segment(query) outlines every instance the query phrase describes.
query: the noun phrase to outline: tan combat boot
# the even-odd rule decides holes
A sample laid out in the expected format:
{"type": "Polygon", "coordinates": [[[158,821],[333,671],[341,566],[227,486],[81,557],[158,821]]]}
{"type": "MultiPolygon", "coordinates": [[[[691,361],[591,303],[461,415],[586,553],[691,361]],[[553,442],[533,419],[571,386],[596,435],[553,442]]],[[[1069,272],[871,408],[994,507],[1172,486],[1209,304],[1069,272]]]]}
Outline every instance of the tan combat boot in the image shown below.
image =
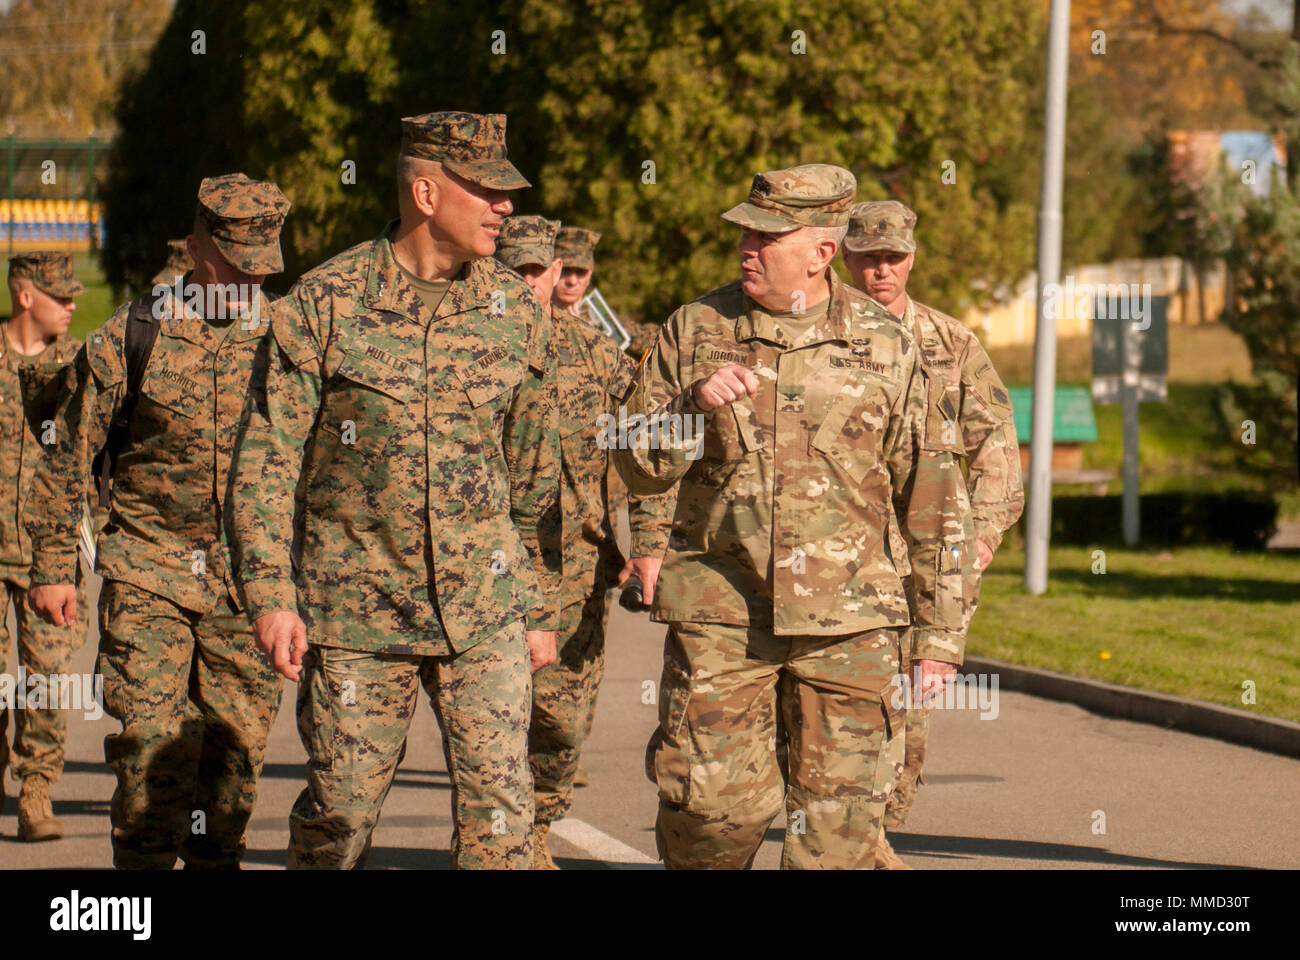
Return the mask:
{"type": "Polygon", "coordinates": [[[584,788],[588,786],[590,782],[589,778],[583,767],[579,764],[575,772],[573,780],[573,784],[575,788],[584,788]]]}
{"type": "Polygon", "coordinates": [[[49,793],[49,781],[39,774],[34,774],[23,778],[18,811],[19,824],[18,835],[19,841],[32,842],[60,839],[64,836],[63,826],[54,814],[49,793]]]}
{"type": "Polygon", "coordinates": [[[559,870],[558,866],[554,863],[547,846],[547,840],[550,824],[543,822],[537,822],[534,828],[535,836],[534,840],[533,863],[532,870],[559,870]]]}
{"type": "Polygon", "coordinates": [[[875,869],[892,870],[912,870],[913,868],[906,864],[893,850],[886,837],[885,829],[881,827],[875,854],[875,869]]]}

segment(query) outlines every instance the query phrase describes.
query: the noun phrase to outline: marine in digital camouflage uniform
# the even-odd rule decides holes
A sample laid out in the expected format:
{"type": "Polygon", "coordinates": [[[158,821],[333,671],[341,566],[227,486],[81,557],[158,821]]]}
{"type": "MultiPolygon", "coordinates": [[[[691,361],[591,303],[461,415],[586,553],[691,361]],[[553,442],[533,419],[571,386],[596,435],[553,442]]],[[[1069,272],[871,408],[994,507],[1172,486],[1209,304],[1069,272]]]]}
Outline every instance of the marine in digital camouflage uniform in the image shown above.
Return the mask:
{"type": "MultiPolygon", "coordinates": [[[[70,254],[39,250],[9,258],[8,280],[13,316],[0,322],[0,492],[4,500],[0,513],[0,676],[12,676],[15,708],[18,691],[33,689],[25,678],[67,674],[73,653],[85,642],[85,622],[61,626],[50,625],[30,612],[26,602],[33,548],[23,520],[33,476],[42,456],[42,438],[48,439],[63,371],[82,344],[67,333],[76,298],[87,289],[74,277],[70,254]],[[10,605],[15,611],[19,673],[10,673],[8,617],[10,605]]],[[[8,704],[0,700],[0,812],[5,806],[3,775],[7,764],[20,785],[18,838],[26,842],[62,838],[64,827],[54,815],[48,789],[61,775],[65,757],[66,713],[46,706],[14,709],[14,739],[11,757],[7,738],[8,704]]],[[[84,588],[78,574],[76,599],[84,606],[84,588]]],[[[45,683],[46,696],[60,696],[45,683]]]]}
{"type": "Polygon", "coordinates": [[[43,615],[56,617],[75,570],[78,508],[86,492],[81,465],[105,448],[116,419],[127,432],[112,473],[110,517],[98,545],[97,570],[102,576],[98,672],[103,675],[105,708],[123,727],[105,738],[105,758],[118,778],[110,809],[114,863],[118,868],[171,869],[179,855],[190,868],[237,868],[245,850],[244,832],[254,805],[268,735],[280,704],[281,682],[256,649],[249,621],[236,592],[222,515],[234,445],[257,352],[269,329],[269,302],[259,287],[265,276],[283,270],[278,236],[290,203],[275,185],[232,174],[203,180],[190,244],[198,266],[186,276],[183,303],[150,291],[121,307],[92,334],[75,361],[75,385],[58,414],[59,443],[38,472],[29,517],[34,539],[33,596],[43,615]],[[156,336],[134,409],[128,409],[127,327],[156,325],[156,336]],[[246,285],[218,293],[217,284],[246,285]]]}
{"type": "MultiPolygon", "coordinates": [[[[555,868],[546,843],[550,823],[564,818],[571,808],[580,751],[591,730],[598,688],[603,676],[606,626],[612,591],[625,566],[611,521],[618,496],[627,494],[609,464],[601,415],[616,416],[617,403],[630,386],[636,368],[611,339],[565,311],[552,307],[558,367],[563,485],[562,490],[561,607],[557,662],[536,672],[529,737],[531,765],[535,784],[536,824],[535,868],[555,868]]],[[[557,256],[555,236],[560,224],[537,215],[507,219],[498,242],[496,258],[523,276],[543,303],[551,303],[552,287],[563,263],[557,256]]],[[[634,557],[660,557],[666,547],[675,495],[671,492],[646,498],[627,497],[634,557]]]]}
{"type": "Polygon", "coordinates": [[[563,266],[560,277],[554,286],[552,304],[559,311],[563,311],[590,324],[581,305],[594,276],[594,250],[601,237],[600,232],[575,226],[560,226],[555,243],[556,257],[562,260],[563,266]]]}
{"type": "Polygon", "coordinates": [[[157,285],[173,286],[178,277],[182,277],[194,267],[194,261],[188,250],[187,239],[171,239],[167,243],[168,257],[163,267],[150,281],[150,287],[157,285]]]}
{"type": "MultiPolygon", "coordinates": [[[[1009,396],[976,336],[957,320],[911,299],[905,291],[915,255],[915,213],[898,201],[875,201],[855,204],[850,212],[850,228],[842,250],[852,283],[885,305],[903,323],[921,346],[922,365],[930,396],[923,448],[930,457],[952,456],[966,467],[966,484],[980,559],[980,571],[987,566],[1006,531],[1020,518],[1024,500],[1018,449],[1009,396]]],[[[907,709],[904,770],[889,801],[884,822],[887,829],[901,828],[914,801],[927,749],[931,709],[916,703],[907,709]]],[[[885,841],[879,850],[878,866],[893,868],[906,867],[885,841]]],[[[966,631],[977,602],[976,597],[961,628],[966,631]]]]}
{"type": "Polygon", "coordinates": [[[553,661],[558,612],[558,556],[549,565],[541,544],[558,540],[560,473],[554,343],[543,307],[519,276],[492,258],[497,230],[512,208],[507,191],[529,185],[506,158],[505,116],[446,112],[405,118],[398,170],[400,216],[377,238],[350,249],[305,274],[274,310],[273,334],[262,360],[266,380],[251,397],[231,486],[238,573],[262,646],[285,676],[298,680],[298,726],[309,757],[306,786],[291,809],[290,868],[362,868],[403,748],[421,685],[428,692],[439,720],[452,788],[454,868],[529,868],[535,808],[527,745],[532,666],[553,661]]]}
{"type": "Polygon", "coordinates": [[[669,868],[748,868],[784,798],[787,826],[782,865],[787,868],[871,868],[887,797],[902,766],[902,714],[891,695],[909,657],[921,662],[930,683],[954,672],[963,655],[962,623],[971,593],[970,522],[950,523],[959,478],[918,456],[925,399],[913,336],[875,302],[837,280],[829,266],[845,229],[856,183],[847,169],[811,164],[756,175],[748,199],[722,216],[741,227],[742,278],[686,304],[669,317],[627,400],[628,414],[705,416],[702,458],[692,461],[688,444],[670,439],[616,450],[614,458],[633,493],[652,493],[681,480],[670,542],[656,591],[653,618],[670,623],[660,693],[660,724],[648,748],[647,769],[659,786],[658,849],[669,868]],[[908,552],[916,609],[912,616],[889,531],[895,513],[908,552]],[[784,789],[774,750],[778,709],[789,737],[789,784],[784,789]],[[911,650],[904,648],[906,629],[914,615],[911,650]]]}
{"type": "MultiPolygon", "coordinates": [[[[555,243],[556,255],[563,263],[560,279],[556,282],[552,302],[556,310],[566,312],[599,329],[599,327],[581,306],[594,278],[595,264],[594,251],[602,235],[596,231],[579,227],[561,226],[555,243]]],[[[641,358],[653,339],[653,329],[647,324],[626,322],[631,340],[626,350],[633,358],[641,358]]]]}

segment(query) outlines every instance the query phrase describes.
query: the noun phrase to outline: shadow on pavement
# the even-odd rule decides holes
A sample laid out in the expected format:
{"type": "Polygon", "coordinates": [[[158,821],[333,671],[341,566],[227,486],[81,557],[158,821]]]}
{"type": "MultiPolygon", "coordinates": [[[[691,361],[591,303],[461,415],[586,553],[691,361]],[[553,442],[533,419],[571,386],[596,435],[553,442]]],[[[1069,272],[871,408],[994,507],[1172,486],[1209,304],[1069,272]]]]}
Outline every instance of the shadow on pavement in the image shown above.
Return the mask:
{"type": "MultiPolygon", "coordinates": [[[[1071,861],[1117,867],[1154,867],[1196,869],[1252,869],[1248,867],[1217,863],[1189,862],[1120,854],[1087,846],[993,838],[961,837],[896,833],[890,832],[889,837],[894,850],[900,854],[960,857],[996,857],[1023,860],[1071,861]]],[[[768,839],[783,840],[784,831],[769,830],[768,839]]]]}
{"type": "Polygon", "coordinates": [[[63,771],[65,776],[69,774],[91,774],[112,775],[112,771],[105,762],[101,761],[94,762],[69,760],[64,763],[63,771]]]}
{"type": "MultiPolygon", "coordinates": [[[[451,784],[446,772],[442,771],[399,767],[393,782],[394,786],[430,788],[440,790],[450,790],[451,784]]],[[[297,781],[306,784],[305,763],[266,763],[263,768],[260,780],[280,779],[297,781]]]]}
{"type": "Polygon", "coordinates": [[[109,813],[109,800],[106,798],[102,800],[52,800],[52,807],[57,817],[78,816],[95,816],[104,817],[106,826],[109,813]]]}

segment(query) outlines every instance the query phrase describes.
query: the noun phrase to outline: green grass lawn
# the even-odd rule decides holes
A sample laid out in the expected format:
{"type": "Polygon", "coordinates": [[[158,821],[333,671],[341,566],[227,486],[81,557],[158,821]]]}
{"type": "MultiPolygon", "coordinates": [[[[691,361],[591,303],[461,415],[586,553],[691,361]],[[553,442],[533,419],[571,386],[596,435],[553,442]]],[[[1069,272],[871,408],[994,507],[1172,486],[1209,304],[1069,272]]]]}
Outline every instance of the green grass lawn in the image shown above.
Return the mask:
{"type": "MultiPolygon", "coordinates": [[[[76,299],[76,307],[69,329],[70,334],[83,340],[88,332],[101,325],[112,313],[118,305],[111,288],[105,281],[97,260],[90,253],[74,253],[74,273],[88,289],[86,293],[76,299]]],[[[11,315],[11,306],[7,284],[0,281],[0,317],[11,315]]]]}
{"type": "Polygon", "coordinates": [[[1008,542],[984,577],[980,606],[972,625],[967,653],[1182,696],[1300,722],[1300,552],[1237,553],[1219,548],[1188,548],[1165,552],[1107,548],[1105,575],[1094,574],[1092,549],[1063,547],[1050,550],[1048,592],[1032,598],[1023,587],[1024,551],[1008,542]],[[1242,703],[1243,682],[1254,681],[1256,704],[1242,703]]]}

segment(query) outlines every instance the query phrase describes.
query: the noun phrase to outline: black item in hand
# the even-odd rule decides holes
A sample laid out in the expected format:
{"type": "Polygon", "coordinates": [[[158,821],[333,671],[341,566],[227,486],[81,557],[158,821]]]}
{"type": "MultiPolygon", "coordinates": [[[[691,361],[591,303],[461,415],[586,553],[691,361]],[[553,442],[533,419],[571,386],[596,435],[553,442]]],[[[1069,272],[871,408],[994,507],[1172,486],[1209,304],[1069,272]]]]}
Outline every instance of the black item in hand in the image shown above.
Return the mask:
{"type": "Polygon", "coordinates": [[[640,613],[650,610],[650,606],[644,602],[642,581],[638,576],[632,575],[625,583],[620,594],[619,603],[624,609],[634,613],[640,613]]]}

